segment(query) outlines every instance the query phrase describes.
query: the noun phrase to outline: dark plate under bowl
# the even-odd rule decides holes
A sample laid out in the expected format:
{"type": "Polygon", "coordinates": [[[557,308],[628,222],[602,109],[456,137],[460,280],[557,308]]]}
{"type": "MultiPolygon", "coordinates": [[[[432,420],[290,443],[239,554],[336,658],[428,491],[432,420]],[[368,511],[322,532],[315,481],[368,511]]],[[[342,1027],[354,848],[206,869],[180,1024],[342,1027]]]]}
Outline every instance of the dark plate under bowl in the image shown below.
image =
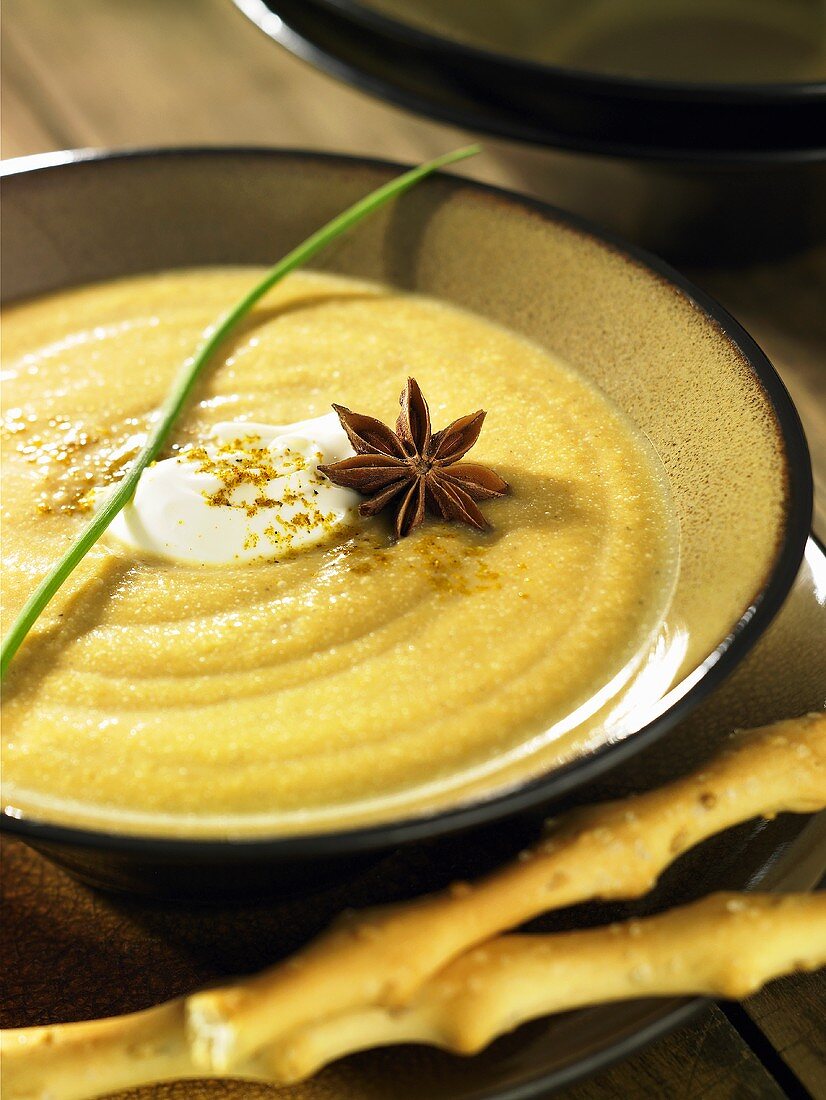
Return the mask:
{"type": "MultiPolygon", "coordinates": [[[[682,566],[671,613],[689,627],[689,648],[675,687],[640,720],[635,733],[516,788],[435,813],[348,831],[239,839],[123,835],[7,816],[4,825],[98,885],[159,895],[295,889],[409,842],[433,839],[542,812],[566,799],[590,797],[594,781],[663,737],[719,685],[760,636],[790,591],[805,547],[812,507],[811,467],[797,414],[773,367],[746,332],[722,308],[660,261],[625,247],[558,210],[453,177],[439,175],[366,222],[321,258],[326,269],[421,291],[478,311],[553,349],[593,379],[644,429],[662,457],[682,519],[682,566]]],[[[7,300],[81,283],[139,272],[199,264],[270,262],[347,204],[392,176],[397,167],[354,158],[268,150],[175,150],[111,155],[65,154],[13,162],[7,167],[3,207],[3,287],[7,300]]]]}

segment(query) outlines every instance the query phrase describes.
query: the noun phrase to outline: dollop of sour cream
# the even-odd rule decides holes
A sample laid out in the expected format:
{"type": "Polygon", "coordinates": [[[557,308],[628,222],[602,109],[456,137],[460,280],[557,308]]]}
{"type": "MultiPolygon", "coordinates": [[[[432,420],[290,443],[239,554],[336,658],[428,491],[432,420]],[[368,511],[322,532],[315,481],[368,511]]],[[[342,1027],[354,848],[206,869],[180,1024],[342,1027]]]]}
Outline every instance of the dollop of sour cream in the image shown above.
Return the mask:
{"type": "Polygon", "coordinates": [[[184,562],[216,565],[279,559],[328,539],[337,529],[356,524],[360,495],[335,485],[317,469],[320,464],[336,462],[355,453],[335,414],[331,414],[283,426],[236,422],[216,423],[203,445],[187,447],[172,457],[157,462],[143,471],[132,501],[117,515],[107,531],[110,537],[134,550],[184,562]]]}

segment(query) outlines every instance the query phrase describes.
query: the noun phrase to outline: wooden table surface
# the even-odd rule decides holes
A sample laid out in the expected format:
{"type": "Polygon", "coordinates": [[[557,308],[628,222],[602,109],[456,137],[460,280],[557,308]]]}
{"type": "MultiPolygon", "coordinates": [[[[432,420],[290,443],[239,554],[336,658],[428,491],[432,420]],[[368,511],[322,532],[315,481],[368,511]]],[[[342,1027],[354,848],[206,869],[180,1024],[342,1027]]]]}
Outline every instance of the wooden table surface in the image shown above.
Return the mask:
{"type": "MultiPolygon", "coordinates": [[[[466,142],[469,135],[452,127],[432,124],[375,101],[316,72],[270,43],[225,0],[4,0],[2,154],[7,157],[77,146],[248,144],[315,148],[416,162],[466,142]]],[[[742,1006],[715,1007],[695,1023],[593,1079],[565,1091],[566,1100],[602,1100],[768,1098],[800,1095],[801,1087],[826,1100],[826,981],[811,975],[778,982],[742,1006]]],[[[826,245],[813,241],[809,253],[779,266],[768,265],[750,270],[691,272],[742,320],[775,362],[799,407],[812,449],[818,490],[815,529],[826,534],[826,245]]],[[[519,159],[508,143],[485,140],[486,155],[466,168],[470,175],[519,190],[541,190],[520,177],[519,159]]],[[[3,863],[35,878],[52,873],[35,854],[9,841],[3,863]]],[[[18,950],[37,954],[44,922],[18,950]]]]}

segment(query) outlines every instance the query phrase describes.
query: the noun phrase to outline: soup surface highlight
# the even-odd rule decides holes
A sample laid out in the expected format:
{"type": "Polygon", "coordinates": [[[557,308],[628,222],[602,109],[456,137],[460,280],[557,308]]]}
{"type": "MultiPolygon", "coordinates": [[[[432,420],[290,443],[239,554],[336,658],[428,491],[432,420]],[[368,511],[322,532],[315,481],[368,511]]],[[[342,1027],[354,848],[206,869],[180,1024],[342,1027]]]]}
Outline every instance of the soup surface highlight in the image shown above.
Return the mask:
{"type": "MultiPolygon", "coordinates": [[[[215,361],[170,444],[170,452],[202,441],[217,422],[289,423],[323,415],[334,401],[394,424],[404,379],[414,375],[430,402],[434,430],[482,406],[489,414],[471,457],[508,480],[512,495],[481,505],[494,529],[481,533],[431,518],[409,537],[394,543],[384,513],[279,561],[205,565],[144,556],[107,536],[94,548],[35,626],[7,673],[3,707],[3,802],[7,813],[126,832],[221,836],[308,831],[393,819],[493,792],[556,765],[626,731],[633,708],[661,696],[674,674],[670,645],[662,629],[678,570],[678,527],[659,460],[642,434],[584,377],[513,332],[435,300],[331,275],[299,273],[282,282],[258,307],[215,361]]],[[[259,277],[257,268],[212,268],[156,274],[79,288],[11,306],[4,314],[3,530],[3,627],[6,631],[28,595],[87,519],[95,489],[112,482],[129,461],[182,360],[193,352],[203,330],[259,277]]]]}

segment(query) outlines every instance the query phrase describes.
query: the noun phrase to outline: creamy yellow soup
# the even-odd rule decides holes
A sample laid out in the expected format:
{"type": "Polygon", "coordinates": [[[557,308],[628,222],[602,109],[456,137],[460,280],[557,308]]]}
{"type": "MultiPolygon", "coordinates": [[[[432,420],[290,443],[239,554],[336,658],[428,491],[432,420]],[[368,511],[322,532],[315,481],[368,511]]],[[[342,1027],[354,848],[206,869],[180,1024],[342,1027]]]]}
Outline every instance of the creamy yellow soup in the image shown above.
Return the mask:
{"type": "MultiPolygon", "coordinates": [[[[489,793],[548,769],[624,731],[634,706],[665,691],[670,674],[660,630],[678,571],[678,529],[663,473],[648,441],[607,398],[570,367],[513,333],[441,302],[339,277],[302,272],[276,287],[217,358],[170,442],[172,449],[203,440],[214,422],[234,420],[283,424],[325,414],[334,401],[394,424],[403,381],[414,375],[429,400],[435,429],[481,406],[489,413],[472,457],[509,481],[512,495],[481,505],[493,529],[483,533],[431,518],[408,538],[393,542],[389,517],[379,516],[283,560],[207,566],[144,556],[104,537],[40,619],[7,673],[3,706],[3,801],[7,812],[67,823],[143,833],[238,835],[316,830],[397,818],[489,793]]],[[[4,315],[3,515],[4,631],[32,589],[88,519],[94,489],[118,479],[180,366],[211,322],[249,287],[259,272],[249,268],[214,268],[158,274],[75,289],[13,306],[4,315]]]]}

